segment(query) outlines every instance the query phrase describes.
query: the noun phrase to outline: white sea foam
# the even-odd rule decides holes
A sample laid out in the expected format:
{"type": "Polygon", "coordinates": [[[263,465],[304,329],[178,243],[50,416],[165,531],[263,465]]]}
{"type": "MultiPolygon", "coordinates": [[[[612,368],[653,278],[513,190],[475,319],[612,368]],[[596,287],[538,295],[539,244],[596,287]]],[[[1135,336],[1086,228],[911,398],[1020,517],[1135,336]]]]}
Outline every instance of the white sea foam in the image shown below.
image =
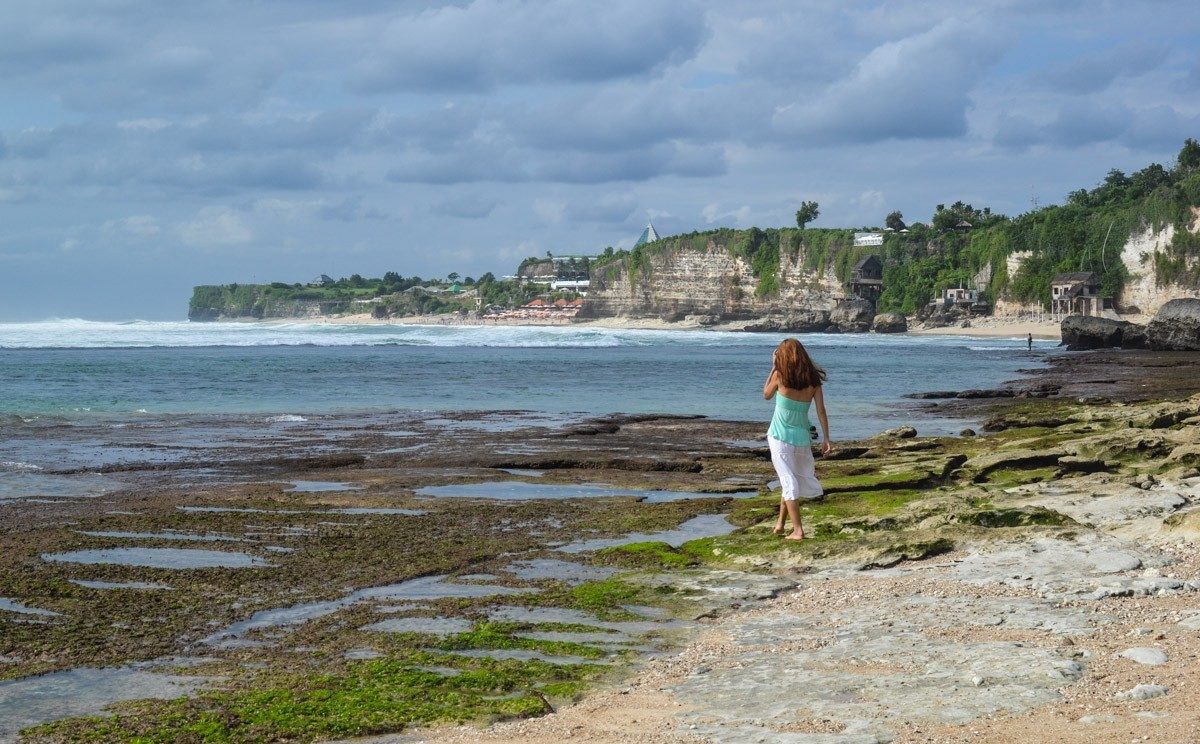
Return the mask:
{"type": "MultiPolygon", "coordinates": [[[[248,346],[364,346],[399,345],[457,347],[568,347],[585,348],[667,346],[764,346],[775,342],[784,335],[684,330],[642,330],[571,326],[480,326],[350,325],[303,322],[229,322],[195,323],[171,321],[138,321],[118,322],[60,319],[26,323],[0,323],[0,348],[114,348],[248,346]]],[[[898,343],[933,347],[964,346],[965,338],[952,336],[882,336],[871,334],[805,334],[805,343],[816,348],[888,346],[898,343]]],[[[1015,348],[1017,341],[995,339],[1012,345],[999,348],[1015,348]]]]}
{"type": "Polygon", "coordinates": [[[19,461],[0,461],[0,470],[24,472],[33,472],[42,470],[43,468],[35,464],[19,461]]]}
{"type": "Polygon", "coordinates": [[[272,416],[265,419],[269,422],[305,422],[309,419],[299,415],[289,414],[284,414],[280,415],[272,416]]]}

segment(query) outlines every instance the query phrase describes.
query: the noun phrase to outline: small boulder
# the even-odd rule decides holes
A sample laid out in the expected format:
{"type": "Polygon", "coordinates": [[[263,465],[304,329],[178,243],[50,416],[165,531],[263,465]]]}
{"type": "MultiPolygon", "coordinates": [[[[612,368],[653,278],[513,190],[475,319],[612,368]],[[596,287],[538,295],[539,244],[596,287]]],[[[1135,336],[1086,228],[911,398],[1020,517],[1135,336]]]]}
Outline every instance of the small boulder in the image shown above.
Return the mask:
{"type": "Polygon", "coordinates": [[[830,324],[830,312],[823,310],[806,310],[783,316],[767,316],[745,326],[743,330],[755,332],[790,333],[809,333],[826,332],[830,324]]]}
{"type": "Polygon", "coordinates": [[[1183,444],[1174,448],[1171,453],[1167,458],[1168,462],[1174,465],[1179,464],[1190,466],[1200,466],[1200,445],[1194,444],[1183,444]]]}
{"type": "Polygon", "coordinates": [[[1146,328],[1146,335],[1149,347],[1156,350],[1200,350],[1200,299],[1192,298],[1183,298],[1167,301],[1146,328]]]}
{"type": "Polygon", "coordinates": [[[907,332],[908,329],[906,317],[902,314],[898,313],[883,313],[875,315],[872,324],[872,330],[877,333],[900,333],[907,332]]]}
{"type": "Polygon", "coordinates": [[[1144,327],[1129,322],[1091,316],[1071,315],[1063,320],[1060,327],[1062,343],[1069,350],[1086,350],[1102,348],[1146,348],[1146,332],[1144,327]]]}
{"type": "Polygon", "coordinates": [[[1120,653],[1119,656],[1137,663],[1147,665],[1160,665],[1165,664],[1168,660],[1166,653],[1159,649],[1147,647],[1134,647],[1126,650],[1120,653]]]}
{"type": "Polygon", "coordinates": [[[873,304],[869,301],[855,298],[840,301],[830,314],[830,323],[838,328],[843,332],[865,332],[869,331],[875,316],[873,304]]]}
{"type": "Polygon", "coordinates": [[[995,389],[969,389],[958,392],[955,397],[961,399],[1007,398],[1011,398],[1016,397],[1016,391],[1005,388],[999,388],[995,389]]]}
{"type": "Polygon", "coordinates": [[[1138,684],[1132,689],[1115,694],[1116,699],[1126,701],[1140,701],[1162,696],[1168,694],[1168,688],[1162,685],[1154,684],[1138,684]]]}
{"type": "Polygon", "coordinates": [[[969,428],[965,428],[960,432],[960,436],[965,437],[973,437],[977,436],[977,432],[973,429],[969,428]]]}
{"type": "Polygon", "coordinates": [[[918,432],[914,427],[908,426],[902,426],[883,431],[877,436],[882,437],[901,439],[906,439],[916,437],[918,432]]]}

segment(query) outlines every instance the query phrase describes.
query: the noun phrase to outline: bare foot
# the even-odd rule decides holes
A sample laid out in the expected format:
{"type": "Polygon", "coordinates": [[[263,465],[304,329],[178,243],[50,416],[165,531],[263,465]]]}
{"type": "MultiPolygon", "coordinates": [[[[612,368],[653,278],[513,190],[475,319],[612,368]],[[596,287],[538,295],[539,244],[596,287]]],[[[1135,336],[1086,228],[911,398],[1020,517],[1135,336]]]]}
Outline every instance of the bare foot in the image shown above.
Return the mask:
{"type": "Polygon", "coordinates": [[[788,540],[793,540],[797,541],[805,539],[804,531],[795,531],[784,538],[788,540]]]}
{"type": "Polygon", "coordinates": [[[786,528],[782,522],[776,524],[776,525],[772,531],[774,535],[780,536],[784,535],[786,531],[786,528]]]}

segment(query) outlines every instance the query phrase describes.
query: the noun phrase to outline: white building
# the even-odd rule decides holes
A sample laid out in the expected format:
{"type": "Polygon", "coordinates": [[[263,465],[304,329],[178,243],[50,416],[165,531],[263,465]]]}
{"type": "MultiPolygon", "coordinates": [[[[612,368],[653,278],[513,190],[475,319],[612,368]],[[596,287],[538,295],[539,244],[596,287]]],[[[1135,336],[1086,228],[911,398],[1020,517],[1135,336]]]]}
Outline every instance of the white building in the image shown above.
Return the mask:
{"type": "Polygon", "coordinates": [[[550,284],[551,291],[566,290],[574,291],[584,295],[590,286],[590,279],[555,279],[550,284]]]}

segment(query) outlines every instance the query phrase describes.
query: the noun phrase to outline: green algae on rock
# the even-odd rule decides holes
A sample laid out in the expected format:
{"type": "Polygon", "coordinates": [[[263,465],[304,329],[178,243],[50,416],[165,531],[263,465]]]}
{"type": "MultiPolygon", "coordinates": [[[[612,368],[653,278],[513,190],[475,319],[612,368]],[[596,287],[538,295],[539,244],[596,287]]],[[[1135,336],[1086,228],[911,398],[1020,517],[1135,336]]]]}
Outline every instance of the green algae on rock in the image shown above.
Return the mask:
{"type": "MultiPolygon", "coordinates": [[[[1112,576],[1099,571],[1084,582],[1053,582],[1063,556],[1128,566],[1100,544],[1080,543],[1075,554],[1060,549],[1095,520],[1117,518],[1080,495],[1147,489],[1138,509],[1177,510],[1154,490],[1157,479],[1191,469],[1196,436],[1186,423],[1200,404],[1200,396],[1184,402],[1108,406],[1055,402],[1052,421],[1045,400],[1011,402],[999,433],[975,438],[874,439],[854,459],[821,461],[819,471],[832,488],[824,501],[800,506],[811,538],[796,544],[769,534],[780,503],[777,491],[742,500],[721,498],[648,505],[629,499],[595,499],[566,504],[514,502],[486,507],[442,502],[425,515],[390,521],[377,515],[341,515],[353,523],[331,525],[326,514],[201,514],[91,519],[88,530],[178,529],[250,536],[246,523],[297,552],[280,555],[275,580],[241,583],[234,571],[208,570],[170,592],[141,592],[122,616],[112,595],[71,584],[72,579],[119,581],[154,579],[179,584],[166,573],[91,566],[86,575],[62,566],[5,565],[0,572],[15,579],[13,595],[64,615],[38,632],[6,621],[3,653],[27,654],[73,637],[85,638],[74,658],[123,659],[140,652],[101,625],[136,620],[135,612],[164,617],[163,629],[137,629],[155,654],[165,653],[206,623],[235,621],[277,604],[283,587],[301,589],[291,602],[328,600],[347,587],[368,587],[431,573],[491,574],[498,585],[522,589],[522,595],[436,598],[404,616],[470,618],[471,630],[441,638],[431,634],[370,632],[383,608],[370,602],[337,611],[281,633],[261,628],[252,639],[265,645],[222,652],[223,687],[170,703],[124,705],[115,716],[75,719],[31,729],[32,741],[99,740],[300,741],[393,732],[439,721],[481,721],[541,714],[549,697],[573,698],[598,681],[624,672],[594,662],[623,661],[633,655],[595,635],[606,624],[638,624],[660,649],[677,625],[649,621],[634,607],[650,605],[685,619],[765,596],[801,580],[805,570],[824,567],[857,569],[931,558],[953,548],[999,555],[1017,567],[1030,561],[1019,546],[1036,541],[1057,550],[1013,586],[1047,586],[1051,592],[1153,592],[1174,586],[1165,578],[1138,578],[1106,590],[1112,576]],[[550,560],[555,545],[584,538],[617,536],[649,529],[670,529],[695,516],[723,514],[740,530],[679,545],[642,542],[579,554],[580,565],[613,566],[626,572],[581,583],[575,573],[525,578],[504,568],[519,560],[550,560]],[[525,652],[588,662],[569,664],[467,657],[458,652],[525,652]],[[378,659],[345,658],[347,653],[366,646],[378,659]],[[506,528],[491,535],[482,528],[497,524],[506,528]]],[[[606,470],[623,487],[700,491],[730,477],[769,479],[770,465],[755,453],[725,450],[720,456],[669,457],[673,470],[606,470]]],[[[408,496],[417,481],[408,481],[386,502],[383,488],[346,495],[337,508],[413,503],[408,496]]],[[[592,482],[597,472],[570,466],[555,471],[556,480],[592,482]]],[[[1180,537],[1198,531],[1189,515],[1164,516],[1180,537]]],[[[311,502],[290,495],[286,501],[252,503],[304,511],[311,502]]],[[[92,537],[73,535],[61,549],[102,547],[92,537]]],[[[606,460],[592,452],[563,458],[562,464],[606,460]]],[[[43,549],[59,533],[45,532],[34,540],[43,549]]],[[[732,427],[714,428],[726,440],[732,427]]]]}

